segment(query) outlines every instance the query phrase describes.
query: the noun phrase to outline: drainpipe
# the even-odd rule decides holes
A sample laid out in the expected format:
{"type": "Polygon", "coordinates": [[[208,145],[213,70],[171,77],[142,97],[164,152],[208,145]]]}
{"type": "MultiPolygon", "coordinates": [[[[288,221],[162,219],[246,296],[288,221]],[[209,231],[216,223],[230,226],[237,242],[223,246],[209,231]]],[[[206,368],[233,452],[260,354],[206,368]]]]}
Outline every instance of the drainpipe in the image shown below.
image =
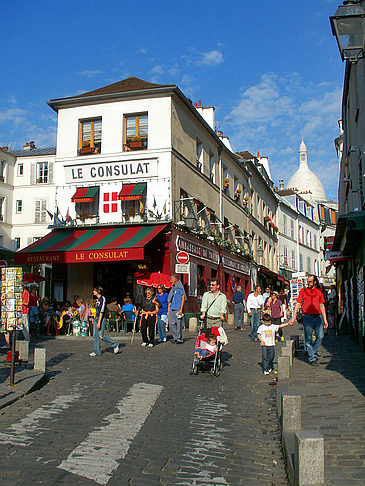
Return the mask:
{"type": "MultiPolygon", "coordinates": [[[[219,146],[218,150],[219,162],[219,218],[222,222],[223,220],[223,192],[222,194],[223,188],[223,180],[222,165],[222,161],[221,156],[222,150],[219,146]]],[[[223,223],[220,223],[221,227],[221,231],[223,231],[222,224],[223,223]]]]}

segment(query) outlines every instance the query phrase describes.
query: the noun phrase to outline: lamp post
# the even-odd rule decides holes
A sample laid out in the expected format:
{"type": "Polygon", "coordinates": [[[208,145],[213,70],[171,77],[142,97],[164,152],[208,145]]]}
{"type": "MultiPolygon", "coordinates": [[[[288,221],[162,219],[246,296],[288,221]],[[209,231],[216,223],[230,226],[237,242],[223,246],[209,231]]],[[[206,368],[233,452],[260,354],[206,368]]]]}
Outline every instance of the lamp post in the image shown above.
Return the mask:
{"type": "Polygon", "coordinates": [[[256,251],[257,256],[260,260],[260,263],[262,263],[262,259],[264,251],[262,247],[263,246],[259,246],[256,251]]]}
{"type": "Polygon", "coordinates": [[[348,60],[351,62],[356,62],[363,57],[365,46],[365,11],[362,2],[359,0],[345,0],[341,6],[339,6],[334,16],[330,16],[330,21],[332,30],[332,34],[336,37],[342,60],[348,60]]]}

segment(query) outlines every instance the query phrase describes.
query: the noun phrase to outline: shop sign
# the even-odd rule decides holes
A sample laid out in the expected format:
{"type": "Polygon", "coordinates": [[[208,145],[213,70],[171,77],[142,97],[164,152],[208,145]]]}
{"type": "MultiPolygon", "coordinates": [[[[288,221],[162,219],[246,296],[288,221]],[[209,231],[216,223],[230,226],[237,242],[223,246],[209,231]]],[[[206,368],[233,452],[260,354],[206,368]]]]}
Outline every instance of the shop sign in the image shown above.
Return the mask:
{"type": "Polygon", "coordinates": [[[96,250],[74,251],[60,252],[56,254],[49,254],[45,253],[35,255],[29,254],[17,254],[16,263],[23,264],[59,263],[90,263],[112,261],[139,260],[144,258],[144,248],[129,248],[131,249],[115,250],[96,250]]]}
{"type": "Polygon", "coordinates": [[[141,159],[141,160],[106,162],[86,163],[64,167],[65,171],[66,183],[98,182],[101,181],[114,181],[144,178],[157,177],[157,159],[141,159]]]}
{"type": "Polygon", "coordinates": [[[192,256],[218,264],[219,262],[219,253],[209,248],[204,247],[198,244],[181,237],[178,235],[176,238],[176,247],[178,251],[182,251],[186,252],[191,256],[192,256]]]}
{"type": "Polygon", "coordinates": [[[184,251],[181,251],[177,253],[176,257],[176,261],[181,264],[185,264],[189,262],[189,255],[188,253],[184,251]]]}
{"type": "Polygon", "coordinates": [[[248,275],[250,274],[250,264],[247,262],[242,262],[235,260],[229,258],[223,255],[222,260],[223,267],[225,267],[238,272],[248,275]]]}
{"type": "Polygon", "coordinates": [[[178,274],[189,274],[190,272],[190,263],[181,264],[177,263],[175,266],[175,273],[178,274]]]}
{"type": "Polygon", "coordinates": [[[348,256],[344,256],[341,251],[326,251],[325,254],[325,260],[327,260],[333,262],[339,261],[343,261],[351,259],[352,258],[348,256]]]}

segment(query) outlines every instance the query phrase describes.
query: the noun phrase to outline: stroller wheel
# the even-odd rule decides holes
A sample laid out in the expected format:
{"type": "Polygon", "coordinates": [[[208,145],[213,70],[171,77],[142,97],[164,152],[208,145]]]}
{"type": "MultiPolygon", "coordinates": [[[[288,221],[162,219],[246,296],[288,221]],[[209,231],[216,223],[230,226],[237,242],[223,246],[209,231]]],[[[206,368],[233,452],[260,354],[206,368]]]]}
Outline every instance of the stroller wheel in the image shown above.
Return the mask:
{"type": "Polygon", "coordinates": [[[220,371],[217,369],[215,373],[215,375],[217,378],[220,374],[220,371]]]}
{"type": "Polygon", "coordinates": [[[211,376],[214,376],[215,374],[215,370],[212,368],[210,372],[211,376]]]}
{"type": "Polygon", "coordinates": [[[195,366],[192,371],[193,371],[193,374],[196,375],[198,374],[198,368],[195,366]]]}

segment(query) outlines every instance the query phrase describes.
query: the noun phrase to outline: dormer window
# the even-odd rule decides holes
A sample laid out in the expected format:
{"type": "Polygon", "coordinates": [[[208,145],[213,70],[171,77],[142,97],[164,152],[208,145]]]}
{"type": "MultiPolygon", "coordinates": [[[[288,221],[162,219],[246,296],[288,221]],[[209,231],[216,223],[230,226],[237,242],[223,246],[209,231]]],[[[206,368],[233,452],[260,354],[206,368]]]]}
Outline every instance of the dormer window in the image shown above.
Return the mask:
{"type": "Polygon", "coordinates": [[[79,151],[79,155],[86,155],[97,154],[101,152],[102,123],[101,117],[100,119],[86,120],[80,121],[79,151]]]}
{"type": "Polygon", "coordinates": [[[124,138],[123,151],[147,150],[148,144],[148,114],[138,114],[136,115],[126,115],[124,118],[124,138]]]}

